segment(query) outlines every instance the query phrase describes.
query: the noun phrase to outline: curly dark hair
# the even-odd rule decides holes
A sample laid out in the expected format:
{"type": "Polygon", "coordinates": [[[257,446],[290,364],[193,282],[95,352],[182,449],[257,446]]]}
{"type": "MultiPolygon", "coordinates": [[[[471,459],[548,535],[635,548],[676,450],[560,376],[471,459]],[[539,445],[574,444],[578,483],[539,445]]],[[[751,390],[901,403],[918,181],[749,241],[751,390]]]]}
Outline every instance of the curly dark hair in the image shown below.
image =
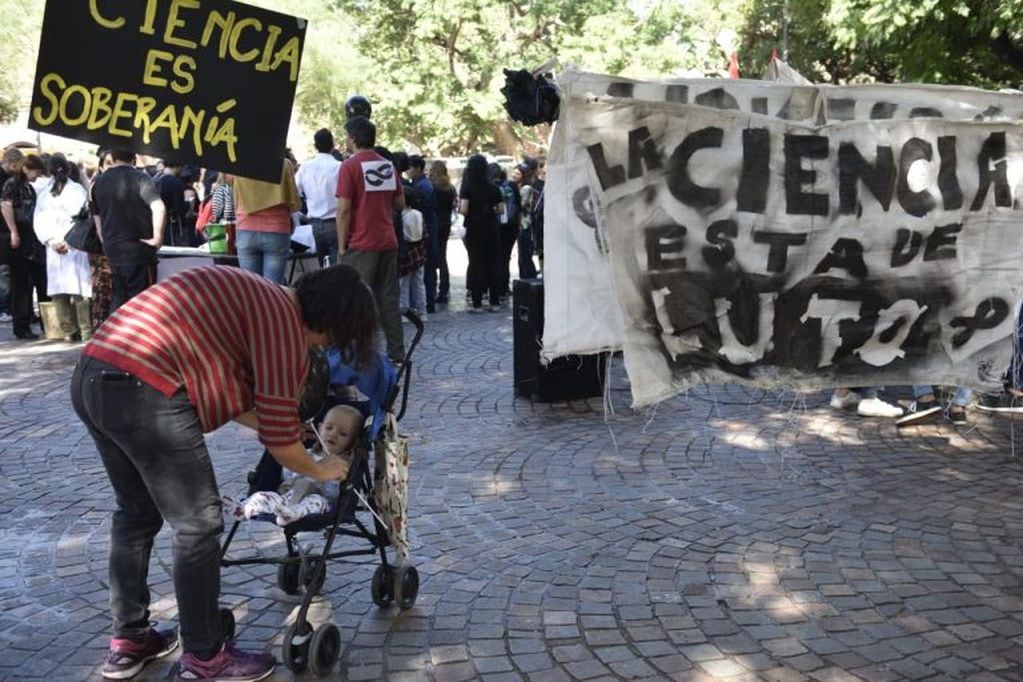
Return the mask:
{"type": "Polygon", "coordinates": [[[341,350],[346,360],[353,362],[356,368],[370,367],[376,358],[374,341],[377,328],[377,313],[373,293],[361,278],[357,270],[350,266],[340,264],[306,273],[294,285],[304,323],[311,331],[328,334],[332,344],[341,350]]]}

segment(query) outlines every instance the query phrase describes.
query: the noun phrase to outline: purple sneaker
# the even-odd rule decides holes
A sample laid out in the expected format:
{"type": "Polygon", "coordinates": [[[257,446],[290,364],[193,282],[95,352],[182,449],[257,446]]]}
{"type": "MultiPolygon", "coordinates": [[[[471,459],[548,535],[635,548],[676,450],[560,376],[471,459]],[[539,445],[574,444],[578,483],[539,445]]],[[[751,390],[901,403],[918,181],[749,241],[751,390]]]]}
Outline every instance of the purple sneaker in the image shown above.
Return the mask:
{"type": "Polygon", "coordinates": [[[107,660],[102,669],[103,677],[109,679],[128,679],[138,674],[149,661],[165,656],[177,648],[178,644],[177,629],[173,628],[158,630],[151,628],[146,639],[141,642],[120,638],[113,638],[110,645],[110,650],[107,660]]]}
{"type": "Polygon", "coordinates": [[[253,682],[264,679],[274,672],[276,665],[276,658],[270,653],[249,653],[238,650],[228,641],[217,655],[207,661],[200,660],[194,654],[187,652],[182,654],[176,666],[176,680],[216,680],[224,682],[253,682]]]}

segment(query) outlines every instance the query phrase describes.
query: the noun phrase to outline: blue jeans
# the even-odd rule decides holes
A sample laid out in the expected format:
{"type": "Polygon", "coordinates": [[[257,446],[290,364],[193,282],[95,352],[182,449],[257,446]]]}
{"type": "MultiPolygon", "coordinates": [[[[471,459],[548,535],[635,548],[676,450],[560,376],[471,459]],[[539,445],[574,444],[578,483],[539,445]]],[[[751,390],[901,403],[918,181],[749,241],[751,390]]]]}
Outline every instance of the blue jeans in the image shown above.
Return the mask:
{"type": "Polygon", "coordinates": [[[282,233],[247,230],[236,230],[236,247],[240,268],[259,274],[272,281],[282,284],[286,284],[285,273],[290,253],[290,233],[282,233]]]}
{"type": "Polygon", "coordinates": [[[71,398],[74,409],[92,437],[110,479],[116,503],[112,519],[109,560],[110,598],[115,637],[132,638],[143,637],[150,630],[148,571],[154,539],[166,519],[173,530],[173,574],[184,651],[210,655],[220,647],[223,636],[219,614],[220,574],[219,536],[223,529],[220,495],[198,417],[183,388],[169,398],[131,375],[101,361],[82,355],[71,382],[71,398]]]}
{"type": "Polygon", "coordinates": [[[312,229],[319,261],[321,266],[338,264],[338,237],[335,219],[324,219],[310,218],[312,229]]]}
{"type": "MultiPolygon", "coordinates": [[[[968,406],[972,398],[972,389],[961,387],[957,387],[952,400],[952,405],[964,408],[968,406]]],[[[922,397],[930,395],[934,396],[934,388],[930,385],[913,385],[914,398],[918,400],[922,397]]]]}

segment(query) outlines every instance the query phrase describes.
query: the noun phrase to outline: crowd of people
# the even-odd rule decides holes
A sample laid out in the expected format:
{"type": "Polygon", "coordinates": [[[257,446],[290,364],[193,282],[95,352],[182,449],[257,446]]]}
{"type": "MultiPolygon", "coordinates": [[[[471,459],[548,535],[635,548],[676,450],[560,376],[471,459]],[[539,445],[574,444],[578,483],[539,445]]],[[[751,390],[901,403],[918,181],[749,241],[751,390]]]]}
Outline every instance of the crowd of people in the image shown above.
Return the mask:
{"type": "Polygon", "coordinates": [[[466,295],[470,312],[497,311],[510,295],[512,254],[517,244],[519,277],[536,278],[542,259],[544,164],[528,157],[509,171],[477,154],[469,158],[457,187],[445,162],[378,147],[367,102],[362,110],[355,102],[346,129],[346,144],[339,149],[330,130],[322,129],[314,135],[315,156],[300,163],[289,153],[283,161],[280,182],[266,182],[188,166],[170,158],[142,167],[132,149],[101,149],[94,169],[71,163],[60,153],[35,155],[8,148],[0,166],[3,218],[0,235],[0,320],[12,322],[16,339],[39,338],[32,326],[53,319],[61,328],[46,335],[68,341],[88,341],[94,330],[119,306],[154,283],[160,246],[199,246],[209,224],[223,224],[229,228],[240,267],[283,284],[294,245],[292,235],[297,225],[309,224],[321,265],[347,261],[359,270],[377,295],[389,355],[397,361],[403,355],[400,314],[411,309],[423,319],[451,300],[451,277],[447,255],[453,229],[467,249],[466,295]],[[97,232],[89,251],[65,238],[77,221],[84,221],[97,232]],[[52,307],[53,315],[36,315],[32,297],[40,303],[40,310],[52,307]]]}

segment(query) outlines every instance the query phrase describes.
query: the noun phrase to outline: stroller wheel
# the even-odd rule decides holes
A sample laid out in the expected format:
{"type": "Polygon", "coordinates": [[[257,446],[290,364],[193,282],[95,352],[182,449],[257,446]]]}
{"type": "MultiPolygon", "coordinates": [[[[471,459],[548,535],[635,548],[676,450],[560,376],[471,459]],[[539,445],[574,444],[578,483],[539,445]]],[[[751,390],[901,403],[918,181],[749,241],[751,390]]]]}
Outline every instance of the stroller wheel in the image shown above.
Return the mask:
{"type": "Polygon", "coordinates": [[[232,641],[235,639],[236,631],[236,621],[232,610],[222,606],[219,610],[224,641],[232,641]]]}
{"type": "Polygon", "coordinates": [[[411,565],[403,565],[398,570],[395,576],[394,583],[394,599],[398,606],[402,610],[406,610],[412,607],[415,603],[417,598],[419,586],[419,577],[417,569],[411,565]]]}
{"type": "Polygon", "coordinates": [[[313,630],[312,626],[304,620],[299,628],[299,623],[293,623],[285,631],[282,647],[282,658],[288,669],[295,673],[301,673],[306,669],[309,663],[309,655],[313,630]]]}
{"type": "Polygon", "coordinates": [[[309,667],[316,676],[323,677],[329,675],[339,658],[341,646],[339,629],[333,623],[326,623],[317,628],[311,640],[309,654],[309,667]]]}
{"type": "Polygon", "coordinates": [[[394,587],[393,572],[390,566],[380,565],[376,569],[373,575],[371,585],[371,593],[374,604],[380,607],[385,607],[390,606],[394,599],[393,585],[394,587]]]}
{"type": "Polygon", "coordinates": [[[307,592],[311,592],[314,595],[319,594],[325,581],[325,570],[319,571],[322,561],[320,557],[308,557],[300,566],[298,579],[305,588],[307,592]]]}
{"type": "Polygon", "coordinates": [[[279,564],[277,578],[278,585],[282,591],[289,595],[294,595],[298,593],[299,589],[299,579],[300,567],[298,563],[288,563],[284,564],[279,564]]]}

